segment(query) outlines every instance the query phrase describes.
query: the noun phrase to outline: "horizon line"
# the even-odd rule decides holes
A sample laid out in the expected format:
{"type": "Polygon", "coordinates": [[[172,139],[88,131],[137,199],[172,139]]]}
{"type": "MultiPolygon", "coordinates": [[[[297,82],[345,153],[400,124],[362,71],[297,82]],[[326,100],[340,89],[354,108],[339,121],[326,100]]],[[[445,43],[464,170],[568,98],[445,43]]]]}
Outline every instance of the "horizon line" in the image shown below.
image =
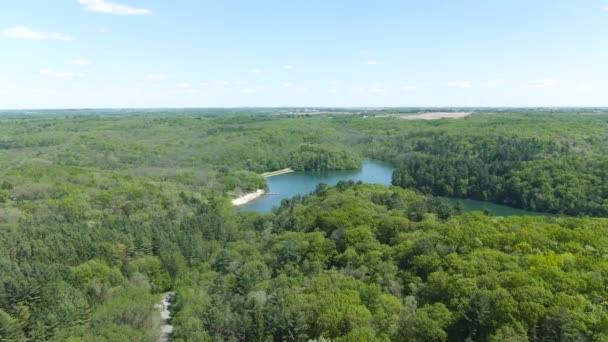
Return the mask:
{"type": "Polygon", "coordinates": [[[608,106],[210,106],[208,107],[67,107],[45,108],[0,108],[0,112],[5,111],[53,111],[64,110],[68,111],[87,110],[194,110],[227,109],[333,109],[331,110],[340,109],[372,110],[393,109],[608,109],[608,106]]]}

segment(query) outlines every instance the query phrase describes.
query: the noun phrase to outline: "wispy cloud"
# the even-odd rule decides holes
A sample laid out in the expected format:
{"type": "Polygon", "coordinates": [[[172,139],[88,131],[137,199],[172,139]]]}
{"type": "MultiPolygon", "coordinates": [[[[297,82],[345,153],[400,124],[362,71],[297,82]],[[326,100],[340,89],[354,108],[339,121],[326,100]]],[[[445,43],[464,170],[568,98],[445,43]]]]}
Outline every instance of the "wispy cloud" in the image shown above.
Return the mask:
{"type": "Polygon", "coordinates": [[[417,87],[415,86],[405,86],[400,88],[402,89],[400,90],[405,91],[412,91],[417,90],[417,87]]]}
{"type": "Polygon", "coordinates": [[[81,72],[77,73],[73,72],[61,72],[55,71],[51,69],[41,69],[39,72],[41,75],[51,77],[55,77],[68,78],[79,77],[81,78],[86,76],[86,74],[81,72]]]}
{"type": "Polygon", "coordinates": [[[371,60],[366,63],[369,65],[377,65],[378,63],[378,62],[374,60],[371,60]]]}
{"type": "Polygon", "coordinates": [[[252,94],[256,92],[256,90],[251,88],[245,88],[240,91],[243,93],[248,94],[252,94]]]}
{"type": "Polygon", "coordinates": [[[216,80],[215,85],[220,86],[225,86],[229,85],[229,82],[225,81],[217,81],[216,80]]]}
{"type": "Polygon", "coordinates": [[[294,68],[292,65],[284,65],[283,64],[282,69],[286,70],[290,70],[294,68]]]}
{"type": "Polygon", "coordinates": [[[128,6],[103,0],[78,0],[79,3],[83,5],[85,11],[102,13],[118,15],[126,16],[143,15],[147,15],[151,13],[150,9],[141,8],[137,8],[128,6]]]}
{"type": "Polygon", "coordinates": [[[78,66],[87,66],[91,65],[91,62],[87,60],[81,59],[75,59],[71,61],[71,64],[78,66]]]}
{"type": "Polygon", "coordinates": [[[576,85],[576,88],[579,89],[593,89],[593,85],[585,83],[580,83],[576,85]]]}
{"type": "Polygon", "coordinates": [[[6,37],[13,38],[21,39],[44,40],[51,40],[70,41],[74,39],[71,36],[60,33],[52,32],[48,32],[36,31],[32,29],[25,26],[18,26],[6,29],[2,31],[2,35],[6,37]]]}
{"type": "Polygon", "coordinates": [[[162,73],[155,73],[151,74],[148,74],[147,77],[148,79],[153,80],[164,80],[169,78],[170,77],[168,74],[162,73]]]}
{"type": "Polygon", "coordinates": [[[386,89],[378,87],[374,87],[367,90],[371,93],[376,93],[374,94],[383,93],[387,90],[386,89]]]}
{"type": "Polygon", "coordinates": [[[302,87],[297,87],[299,88],[295,88],[295,92],[301,94],[306,93],[310,90],[308,88],[302,87]]]}
{"type": "Polygon", "coordinates": [[[181,89],[187,89],[191,87],[191,84],[187,82],[182,82],[184,81],[177,83],[176,86],[181,89]]]}
{"type": "Polygon", "coordinates": [[[469,81],[449,81],[451,82],[447,82],[447,86],[451,88],[458,88],[465,89],[472,88],[471,82],[469,81]]]}
{"type": "Polygon", "coordinates": [[[565,82],[559,80],[548,78],[549,79],[544,79],[539,81],[533,82],[528,85],[529,88],[541,89],[546,88],[553,88],[565,85],[565,82]]]}
{"type": "Polygon", "coordinates": [[[496,87],[504,85],[506,83],[504,79],[493,79],[495,80],[490,80],[485,83],[486,86],[491,87],[496,87]]]}
{"type": "Polygon", "coordinates": [[[258,74],[263,72],[262,71],[262,70],[258,68],[254,68],[249,71],[252,73],[258,74]]]}
{"type": "Polygon", "coordinates": [[[606,7],[604,7],[603,10],[604,11],[608,12],[608,6],[606,7]]]}

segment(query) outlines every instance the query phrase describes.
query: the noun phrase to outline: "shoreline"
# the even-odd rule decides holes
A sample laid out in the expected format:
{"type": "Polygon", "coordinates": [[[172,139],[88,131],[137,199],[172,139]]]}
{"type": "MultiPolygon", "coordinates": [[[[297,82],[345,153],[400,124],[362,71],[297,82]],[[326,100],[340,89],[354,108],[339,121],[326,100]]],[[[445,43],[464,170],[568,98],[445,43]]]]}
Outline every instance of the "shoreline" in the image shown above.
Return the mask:
{"type": "Polygon", "coordinates": [[[262,189],[258,189],[257,191],[250,193],[248,193],[235,199],[231,201],[234,206],[242,206],[251,202],[259,198],[265,194],[265,190],[262,189]]]}
{"type": "Polygon", "coordinates": [[[291,168],[285,168],[285,169],[269,172],[262,173],[261,176],[265,178],[267,178],[278,175],[295,172],[296,171],[291,168]]]}

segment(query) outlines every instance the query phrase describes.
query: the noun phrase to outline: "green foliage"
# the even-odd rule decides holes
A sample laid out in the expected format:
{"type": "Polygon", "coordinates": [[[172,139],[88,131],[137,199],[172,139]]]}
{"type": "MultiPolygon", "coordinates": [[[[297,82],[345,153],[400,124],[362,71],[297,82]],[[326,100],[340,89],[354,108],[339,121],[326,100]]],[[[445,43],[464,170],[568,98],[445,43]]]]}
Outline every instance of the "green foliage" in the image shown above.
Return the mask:
{"type": "Polygon", "coordinates": [[[605,261],[600,256],[608,247],[608,222],[604,219],[586,219],[539,217],[494,218],[480,214],[450,215],[442,220],[433,212],[443,210],[442,203],[399,188],[369,185],[342,184],[338,187],[323,187],[315,194],[286,201],[274,214],[274,222],[255,228],[265,216],[245,212],[241,236],[249,244],[230,243],[199,270],[198,282],[178,288],[177,317],[175,321],[177,336],[186,340],[204,330],[213,340],[246,339],[250,340],[267,339],[392,340],[422,341],[499,340],[515,341],[572,340],[599,338],[604,334],[605,261]],[[423,203],[425,211],[421,216],[410,219],[423,203]]]}
{"type": "Polygon", "coordinates": [[[146,275],[146,277],[151,286],[152,293],[160,293],[168,291],[172,285],[170,276],[163,266],[160,259],[154,256],[147,256],[131,261],[127,267],[127,272],[132,276],[138,273],[146,275]]]}
{"type": "Polygon", "coordinates": [[[25,336],[24,336],[20,326],[18,320],[12,317],[7,313],[0,309],[0,340],[5,341],[25,341],[25,336]]]}
{"type": "Polygon", "coordinates": [[[338,170],[359,169],[361,166],[361,158],[355,154],[349,153],[344,150],[340,150],[333,148],[306,144],[308,145],[302,145],[299,150],[293,152],[290,159],[291,167],[296,170],[311,171],[338,170]]]}
{"type": "Polygon", "coordinates": [[[410,313],[405,312],[401,322],[403,328],[399,333],[399,338],[408,341],[445,341],[449,338],[445,330],[450,324],[452,320],[452,313],[441,303],[436,303],[431,305],[426,305],[410,313]]]}
{"type": "Polygon", "coordinates": [[[59,336],[64,335],[65,340],[84,341],[150,341],[159,340],[160,336],[160,316],[154,306],[155,302],[158,301],[158,297],[150,295],[146,289],[138,288],[128,288],[123,290],[115,297],[103,304],[92,316],[85,330],[77,331],[71,330],[59,332],[59,336]],[[68,337],[70,333],[75,334],[68,337]]]}
{"type": "Polygon", "coordinates": [[[225,190],[235,192],[236,194],[240,194],[244,192],[250,192],[254,191],[258,189],[266,189],[266,183],[265,179],[261,176],[253,172],[247,171],[238,171],[231,174],[227,174],[223,176],[219,176],[219,182],[223,185],[225,190]]]}
{"type": "Polygon", "coordinates": [[[172,309],[175,341],[285,340],[380,341],[394,340],[433,341],[489,340],[494,341],[605,340],[608,335],[606,305],[608,221],[598,218],[536,217],[489,217],[479,213],[462,215],[448,200],[424,195],[430,194],[483,199],[529,209],[578,216],[607,216],[608,122],[602,114],[520,112],[473,115],[464,120],[413,121],[373,115],[399,116],[397,110],[365,111],[358,115],[291,116],[223,115],[210,109],[206,115],[190,111],[185,115],[158,113],[114,116],[55,113],[47,116],[2,116],[0,124],[0,340],[109,341],[158,341],[161,317],[154,305],[160,303],[161,292],[176,291],[176,302],[172,309]],[[319,185],[313,194],[289,199],[271,214],[235,213],[228,198],[267,186],[260,173],[289,167],[312,171],[359,168],[363,157],[373,157],[395,164],[394,188],[343,182],[334,187],[319,185]]]}
{"type": "Polygon", "coordinates": [[[512,122],[503,123],[501,119],[469,120],[466,132],[445,128],[420,131],[395,139],[390,150],[386,147],[379,153],[384,158],[393,161],[397,167],[393,177],[393,184],[408,188],[414,188],[426,194],[491,201],[529,210],[572,215],[608,216],[608,205],[606,201],[608,177],[606,173],[606,150],[595,142],[608,140],[606,133],[598,128],[608,129],[606,121],[597,117],[556,115],[547,117],[540,116],[531,118],[515,116],[512,122]]]}

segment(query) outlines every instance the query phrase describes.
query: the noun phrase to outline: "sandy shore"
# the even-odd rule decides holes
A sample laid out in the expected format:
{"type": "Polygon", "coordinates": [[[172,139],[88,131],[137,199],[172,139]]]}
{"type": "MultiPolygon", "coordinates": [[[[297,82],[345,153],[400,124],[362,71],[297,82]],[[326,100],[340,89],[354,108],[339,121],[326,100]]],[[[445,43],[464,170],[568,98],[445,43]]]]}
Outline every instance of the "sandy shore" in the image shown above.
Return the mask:
{"type": "Polygon", "coordinates": [[[255,192],[246,194],[242,196],[232,200],[232,204],[235,206],[241,206],[246,204],[257,199],[265,194],[265,190],[261,189],[259,189],[255,192]]]}
{"type": "Polygon", "coordinates": [[[408,120],[414,120],[418,119],[423,120],[434,120],[446,118],[450,118],[454,119],[463,118],[468,116],[472,114],[471,112],[431,112],[427,113],[412,115],[408,115],[400,116],[400,118],[408,120]]]}
{"type": "Polygon", "coordinates": [[[288,168],[284,169],[270,172],[266,172],[260,175],[263,177],[265,177],[265,178],[283,174],[294,172],[294,170],[290,168],[288,168]]]}

